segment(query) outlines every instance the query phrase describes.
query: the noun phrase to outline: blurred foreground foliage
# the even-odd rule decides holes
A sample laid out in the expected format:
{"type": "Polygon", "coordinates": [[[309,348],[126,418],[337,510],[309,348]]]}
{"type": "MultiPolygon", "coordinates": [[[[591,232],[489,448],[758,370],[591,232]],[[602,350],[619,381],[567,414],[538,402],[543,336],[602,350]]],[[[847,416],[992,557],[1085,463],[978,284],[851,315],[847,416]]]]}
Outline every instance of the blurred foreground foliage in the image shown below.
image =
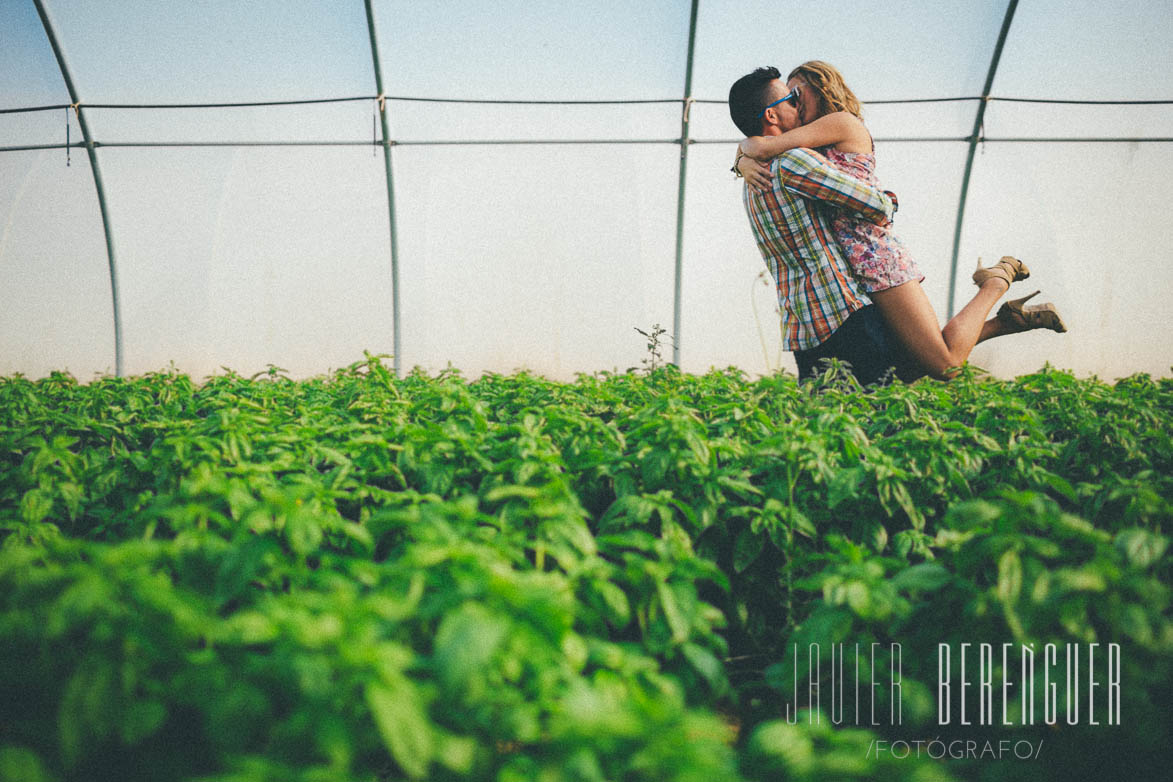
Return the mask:
{"type": "MultiPolygon", "coordinates": [[[[835,370],[806,386],[783,374],[752,381],[733,369],[690,377],[671,367],[557,383],[524,373],[467,381],[455,372],[397,378],[371,356],[331,376],[294,382],[273,371],[250,379],[231,373],[199,383],[174,372],[80,384],[66,374],[0,381],[0,780],[554,780],[1077,779],[1160,776],[1166,762],[1173,643],[1166,530],[1173,513],[1173,380],[1136,376],[1110,384],[1049,370],[1005,382],[979,376],[862,392],[835,370]],[[1023,725],[1016,688],[1008,706],[1015,728],[939,726],[936,708],[937,644],[1043,644],[1121,645],[1122,726],[1023,725]],[[805,705],[811,644],[820,645],[825,680],[833,644],[869,649],[875,643],[877,672],[887,672],[893,642],[901,645],[901,724],[831,726],[827,683],[815,710],[787,723],[785,704],[805,705]],[[896,759],[869,754],[872,741],[972,737],[1046,741],[1038,761],[896,759]]],[[[852,655],[866,681],[874,658],[852,655]]],[[[875,711],[890,714],[885,690],[875,711]]]]}

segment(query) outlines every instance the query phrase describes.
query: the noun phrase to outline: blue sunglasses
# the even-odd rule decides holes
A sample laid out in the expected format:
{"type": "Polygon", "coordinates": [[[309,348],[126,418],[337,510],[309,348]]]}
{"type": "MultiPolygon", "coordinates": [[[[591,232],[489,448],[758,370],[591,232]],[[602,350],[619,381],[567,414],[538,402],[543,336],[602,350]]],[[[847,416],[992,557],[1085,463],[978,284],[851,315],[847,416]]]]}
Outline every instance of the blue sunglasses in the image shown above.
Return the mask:
{"type": "Polygon", "coordinates": [[[796,107],[800,93],[799,86],[796,85],[786,96],[769,104],[762,109],[757,116],[758,119],[763,118],[766,110],[779,104],[787,101],[791,102],[791,105],[796,107]]]}

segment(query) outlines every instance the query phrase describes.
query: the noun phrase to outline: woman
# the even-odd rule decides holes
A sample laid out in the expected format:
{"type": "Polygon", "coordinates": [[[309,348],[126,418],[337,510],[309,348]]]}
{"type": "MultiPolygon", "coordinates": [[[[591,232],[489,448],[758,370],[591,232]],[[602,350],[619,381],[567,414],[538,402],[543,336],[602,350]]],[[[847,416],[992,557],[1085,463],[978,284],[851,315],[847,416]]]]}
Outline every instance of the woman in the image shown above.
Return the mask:
{"type": "MultiPolygon", "coordinates": [[[[976,343],[998,336],[1041,328],[1062,332],[1067,331],[1053,304],[1028,306],[1024,303],[1038,293],[1004,303],[995,318],[986,320],[994,304],[1008,291],[1011,283],[1030,276],[1026,265],[1009,255],[988,269],[979,265],[972,278],[980,291],[942,330],[920,282],[924,279],[902,242],[892,232],[890,226],[878,226],[838,210],[830,222],[846,259],[898,339],[931,376],[946,380],[968,357],[976,343]]],[[[796,147],[818,148],[837,169],[877,187],[873,141],[862,121],[860,103],[835,68],[821,61],[810,61],[793,70],[788,76],[789,100],[794,102],[802,125],[781,135],[749,137],[740,144],[735,166],[753,188],[764,191],[770,187],[770,166],[761,163],[796,147]]]]}

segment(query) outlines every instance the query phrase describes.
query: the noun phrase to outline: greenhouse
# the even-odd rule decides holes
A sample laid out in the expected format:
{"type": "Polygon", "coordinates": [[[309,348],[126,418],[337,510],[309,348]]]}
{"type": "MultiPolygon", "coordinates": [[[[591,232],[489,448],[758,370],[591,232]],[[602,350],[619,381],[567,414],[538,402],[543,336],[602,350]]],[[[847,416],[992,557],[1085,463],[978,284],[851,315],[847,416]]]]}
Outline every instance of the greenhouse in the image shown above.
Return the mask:
{"type": "Polygon", "coordinates": [[[398,367],[506,372],[522,368],[557,377],[637,365],[644,346],[632,328],[661,324],[674,338],[685,371],[730,366],[765,374],[791,361],[780,351],[774,301],[728,166],[738,138],[725,103],[732,80],[762,64],[788,68],[810,58],[835,63],[864,104],[884,186],[900,195],[899,231],[925,272],[924,287],[943,321],[977,259],[1016,255],[1031,263],[1033,285],[1065,312],[1068,335],[1034,334],[977,350],[972,363],[1005,377],[1050,365],[1106,378],[1169,371],[1168,317],[1162,302],[1173,278],[1156,237],[1170,232],[1170,48],[1160,3],[903,3],[901,13],[853,2],[838,9],[851,24],[828,24],[821,6],[778,3],[654,3],[556,8],[546,3],[360,3],[211,3],[5,2],[0,134],[3,291],[2,372],[142,373],[171,365],[201,377],[225,367],[248,373],[274,363],[302,377],[348,365],[365,350],[396,355],[398,367]]]}
{"type": "MultiPolygon", "coordinates": [[[[1173,268],[1161,237],[1173,232],[1173,7],[1135,0],[1000,0],[843,4],[710,0],[640,2],[220,0],[0,0],[0,667],[0,782],[11,780],[946,780],[1158,778],[1167,767],[1173,656],[1168,530],[1173,517],[1173,268]],[[745,135],[731,119],[731,85],[762,65],[789,71],[812,60],[833,64],[859,101],[880,185],[866,185],[918,267],[927,304],[941,325],[963,312],[1004,255],[1030,265],[997,294],[1052,304],[1064,323],[980,342],[950,380],[900,378],[868,387],[835,361],[798,383],[792,293],[771,264],[748,182],[730,170],[745,135]]],[[[814,126],[793,89],[758,113],[767,125],[788,112],[814,126]]]]}

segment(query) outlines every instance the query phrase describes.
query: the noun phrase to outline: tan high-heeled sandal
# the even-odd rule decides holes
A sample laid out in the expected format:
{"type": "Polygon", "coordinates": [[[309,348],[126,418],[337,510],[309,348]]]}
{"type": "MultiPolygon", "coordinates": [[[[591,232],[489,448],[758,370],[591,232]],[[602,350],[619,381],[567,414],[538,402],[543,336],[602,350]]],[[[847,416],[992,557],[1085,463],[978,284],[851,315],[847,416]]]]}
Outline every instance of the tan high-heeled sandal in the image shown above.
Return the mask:
{"type": "Polygon", "coordinates": [[[1005,302],[998,311],[996,318],[1013,327],[1017,331],[1025,331],[1043,328],[1062,333],[1067,331],[1066,327],[1053,304],[1049,303],[1038,305],[1024,306],[1025,302],[1038,295],[1039,291],[1022,298],[1005,302]]]}
{"type": "Polygon", "coordinates": [[[1030,272],[1026,265],[1020,260],[1011,256],[1003,256],[1000,261],[988,268],[982,268],[981,263],[981,257],[978,258],[977,267],[972,277],[975,284],[980,287],[983,283],[992,278],[1003,279],[1009,286],[1012,282],[1023,280],[1029,277],[1030,272]]]}

